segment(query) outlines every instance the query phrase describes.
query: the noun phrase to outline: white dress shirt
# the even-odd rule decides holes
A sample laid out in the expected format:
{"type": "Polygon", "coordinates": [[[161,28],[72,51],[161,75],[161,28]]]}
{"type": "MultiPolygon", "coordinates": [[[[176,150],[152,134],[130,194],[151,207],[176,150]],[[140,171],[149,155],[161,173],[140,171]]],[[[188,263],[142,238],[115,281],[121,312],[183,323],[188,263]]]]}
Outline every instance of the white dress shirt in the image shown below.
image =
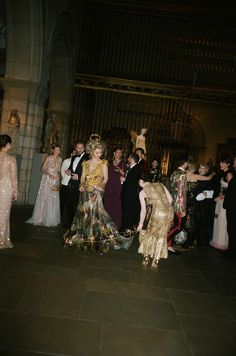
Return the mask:
{"type": "Polygon", "coordinates": [[[64,172],[69,168],[71,161],[71,157],[66,159],[62,162],[61,171],[61,175],[62,177],[61,184],[67,186],[71,177],[64,172]]]}

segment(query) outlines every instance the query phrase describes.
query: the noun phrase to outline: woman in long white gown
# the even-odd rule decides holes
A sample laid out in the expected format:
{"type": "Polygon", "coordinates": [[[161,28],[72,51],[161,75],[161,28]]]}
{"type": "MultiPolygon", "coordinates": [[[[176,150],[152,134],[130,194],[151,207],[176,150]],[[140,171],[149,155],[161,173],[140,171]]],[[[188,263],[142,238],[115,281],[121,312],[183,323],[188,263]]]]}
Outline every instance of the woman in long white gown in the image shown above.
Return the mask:
{"type": "Polygon", "coordinates": [[[15,157],[14,157],[8,153],[11,149],[11,137],[7,135],[0,135],[0,200],[1,204],[0,215],[0,249],[12,248],[13,246],[10,240],[10,214],[12,202],[16,200],[18,195],[17,182],[17,169],[15,157]]]}
{"type": "Polygon", "coordinates": [[[60,174],[61,164],[62,160],[60,156],[60,147],[55,144],[52,148],[52,154],[47,157],[42,167],[42,176],[36,200],[32,217],[25,222],[35,225],[40,225],[50,227],[57,226],[60,222],[60,205],[59,196],[60,178],[60,174]]]}
{"type": "Polygon", "coordinates": [[[223,207],[224,197],[225,191],[226,191],[228,187],[228,183],[226,180],[227,171],[228,171],[230,167],[231,161],[229,158],[225,158],[227,159],[222,159],[220,163],[220,168],[222,172],[222,176],[220,180],[220,189],[219,193],[215,199],[216,204],[215,209],[215,213],[213,233],[213,237],[211,241],[210,240],[210,245],[215,248],[221,250],[227,250],[228,248],[228,239],[227,224],[226,211],[223,207]]]}

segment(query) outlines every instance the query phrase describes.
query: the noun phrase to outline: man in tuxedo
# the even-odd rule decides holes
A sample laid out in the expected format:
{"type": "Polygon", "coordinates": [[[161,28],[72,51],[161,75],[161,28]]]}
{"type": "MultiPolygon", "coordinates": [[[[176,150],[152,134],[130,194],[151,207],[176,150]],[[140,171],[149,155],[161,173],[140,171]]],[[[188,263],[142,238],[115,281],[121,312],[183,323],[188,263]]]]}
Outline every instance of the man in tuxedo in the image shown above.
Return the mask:
{"type": "Polygon", "coordinates": [[[141,174],[141,170],[138,164],[139,156],[135,153],[131,153],[128,158],[129,167],[126,172],[125,177],[121,176],[121,182],[122,186],[121,193],[122,218],[122,226],[120,230],[124,231],[127,229],[132,229],[138,224],[140,215],[139,187],[138,182],[140,178],[141,174]]]}
{"type": "Polygon", "coordinates": [[[228,182],[228,187],[226,190],[223,204],[223,208],[226,209],[227,225],[227,230],[229,238],[228,250],[226,253],[226,257],[236,257],[236,217],[235,219],[236,213],[236,174],[234,170],[229,170],[227,173],[226,178],[228,182]]]}
{"type": "Polygon", "coordinates": [[[67,207],[68,220],[66,224],[67,225],[71,225],[75,214],[77,209],[79,198],[80,193],[79,188],[81,175],[82,173],[82,163],[83,161],[88,159],[88,158],[85,152],[85,148],[84,143],[80,142],[76,142],[75,148],[76,154],[72,157],[71,162],[69,167],[66,171],[66,174],[71,177],[70,178],[68,185],[68,194],[66,203],[67,207]]]}
{"type": "Polygon", "coordinates": [[[150,172],[149,171],[148,165],[146,160],[145,159],[145,153],[143,148],[139,147],[137,148],[136,148],[135,152],[138,156],[139,157],[138,164],[141,170],[141,172],[145,172],[148,176],[150,172]]]}

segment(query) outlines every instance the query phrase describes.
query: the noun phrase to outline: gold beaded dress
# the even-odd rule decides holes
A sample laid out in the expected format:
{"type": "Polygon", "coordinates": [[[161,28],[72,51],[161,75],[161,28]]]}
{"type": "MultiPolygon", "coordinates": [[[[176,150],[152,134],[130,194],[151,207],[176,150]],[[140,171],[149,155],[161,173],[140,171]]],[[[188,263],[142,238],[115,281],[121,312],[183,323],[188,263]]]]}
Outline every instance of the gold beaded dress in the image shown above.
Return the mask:
{"type": "Polygon", "coordinates": [[[168,200],[165,190],[164,186],[160,183],[147,183],[143,189],[146,195],[145,201],[147,205],[151,206],[151,212],[149,220],[147,225],[146,230],[141,230],[139,237],[139,241],[140,245],[138,251],[139,253],[157,260],[168,257],[167,238],[167,234],[172,223],[173,219],[173,208],[168,200]]]}
{"type": "Polygon", "coordinates": [[[111,246],[116,249],[121,248],[117,239],[120,237],[116,226],[104,208],[103,203],[104,178],[103,173],[103,165],[107,165],[107,160],[102,160],[95,169],[91,170],[89,168],[89,162],[85,160],[82,164],[85,175],[84,191],[80,195],[78,207],[71,227],[64,236],[65,245],[72,246],[89,247],[89,248],[93,247],[100,252],[105,252],[104,247],[108,241],[111,246]]]}
{"type": "Polygon", "coordinates": [[[17,192],[17,168],[16,161],[14,157],[7,153],[0,152],[0,200],[1,204],[0,215],[0,249],[9,248],[13,247],[13,246],[10,240],[10,214],[12,202],[12,194],[17,192]]]}

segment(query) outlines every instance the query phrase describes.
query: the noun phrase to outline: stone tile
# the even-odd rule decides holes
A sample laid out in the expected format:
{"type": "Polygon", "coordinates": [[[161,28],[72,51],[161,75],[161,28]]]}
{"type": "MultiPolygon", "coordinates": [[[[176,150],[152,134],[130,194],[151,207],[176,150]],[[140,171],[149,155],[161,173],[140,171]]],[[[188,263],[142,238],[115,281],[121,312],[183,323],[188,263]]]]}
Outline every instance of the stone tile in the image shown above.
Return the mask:
{"type": "MultiPolygon", "coordinates": [[[[159,271],[175,272],[178,271],[178,273],[185,273],[198,274],[199,276],[200,272],[196,269],[191,269],[186,267],[182,262],[179,256],[170,255],[167,259],[161,259],[159,263],[159,271]]],[[[144,268],[142,264],[142,257],[140,256],[135,255],[130,258],[130,266],[134,269],[138,268],[139,269],[144,270],[144,268]]],[[[150,266],[147,267],[146,270],[150,268],[150,266]]]]}
{"type": "Polygon", "coordinates": [[[37,277],[37,275],[33,273],[27,273],[19,271],[17,271],[11,270],[13,271],[8,271],[2,275],[0,277],[0,290],[5,292],[3,293],[16,293],[21,292],[25,290],[30,287],[37,277]]]}
{"type": "MultiPolygon", "coordinates": [[[[0,311],[0,317],[1,321],[0,326],[0,344],[2,348],[24,350],[34,352],[34,351],[48,355],[52,354],[98,356],[99,352],[100,336],[101,331],[100,324],[96,322],[80,320],[74,320],[62,318],[56,318],[24,313],[8,312],[0,311]],[[12,337],[12,330],[14,330],[14,337],[12,337]]],[[[13,356],[14,352],[10,355],[13,356]]]]}
{"type": "Polygon", "coordinates": [[[117,251],[117,255],[113,256],[110,256],[109,253],[102,256],[95,254],[97,255],[92,254],[88,256],[85,256],[82,261],[81,266],[95,266],[98,268],[102,268],[116,270],[122,270],[129,271],[129,263],[128,258],[121,257],[119,254],[119,251],[117,251]]]}
{"type": "Polygon", "coordinates": [[[19,351],[21,350],[11,349],[2,349],[0,346],[0,355],[3,356],[40,356],[40,355],[42,356],[42,353],[32,352],[24,350],[19,351]]]}
{"type": "Polygon", "coordinates": [[[118,281],[114,281],[98,279],[88,279],[86,287],[86,291],[91,292],[95,292],[115,294],[115,295],[131,297],[145,299],[154,299],[152,300],[161,299],[167,301],[169,300],[169,296],[167,290],[164,288],[150,286],[146,286],[135,284],[123,283],[118,281]]]}
{"type": "Polygon", "coordinates": [[[61,255],[46,253],[48,254],[45,253],[38,259],[36,263],[41,265],[56,266],[66,268],[79,268],[81,263],[82,257],[77,255],[70,256],[68,255],[61,255]]]}
{"type": "Polygon", "coordinates": [[[85,294],[84,303],[81,314],[82,319],[94,320],[103,322],[107,322],[119,324],[125,324],[141,326],[153,328],[163,328],[173,330],[180,330],[181,328],[171,303],[159,300],[152,300],[123,296],[92,292],[86,292],[85,294]]]}
{"type": "Polygon", "coordinates": [[[16,262],[16,257],[12,255],[9,255],[4,253],[5,250],[0,250],[0,271],[3,272],[8,270],[12,268],[16,262]]]}
{"type": "Polygon", "coordinates": [[[3,250],[3,253],[10,255],[26,257],[33,259],[36,259],[40,257],[42,252],[42,251],[39,247],[35,246],[20,242],[21,243],[14,243],[13,241],[14,247],[10,249],[3,250]]]}
{"type": "Polygon", "coordinates": [[[184,316],[179,316],[194,356],[223,356],[221,355],[233,356],[235,355],[236,347],[236,323],[228,321],[213,319],[200,318],[184,316]]]}
{"type": "Polygon", "coordinates": [[[236,320],[236,298],[234,297],[221,297],[220,300],[221,305],[224,310],[225,310],[231,315],[235,322],[236,320]]]}
{"type": "MultiPolygon", "coordinates": [[[[185,292],[173,290],[169,290],[170,295],[174,305],[176,311],[181,314],[205,318],[217,318],[228,319],[233,320],[234,318],[233,314],[222,305],[222,298],[218,296],[210,295],[199,293],[185,292]]],[[[236,299],[235,301],[235,311],[236,309],[236,299]]]]}
{"type": "Polygon", "coordinates": [[[188,345],[184,336],[181,332],[177,332],[169,330],[144,328],[122,325],[106,324],[105,322],[102,333],[102,345],[101,356],[119,356],[123,355],[132,356],[188,356],[192,355],[188,347],[188,345]]]}
{"type": "MultiPolygon", "coordinates": [[[[79,272],[79,277],[95,279],[102,279],[109,280],[113,281],[113,280],[117,281],[126,282],[128,283],[130,280],[130,272],[128,271],[116,270],[101,268],[96,268],[96,266],[92,267],[86,266],[81,266],[79,272]]],[[[102,255],[101,258],[103,257],[102,255]]]]}
{"type": "Polygon", "coordinates": [[[236,263],[233,261],[229,261],[222,258],[219,258],[219,252],[217,251],[212,251],[212,253],[208,253],[209,249],[201,251],[197,251],[196,253],[186,253],[179,256],[184,266],[189,269],[196,269],[204,272],[221,273],[226,273],[230,270],[232,272],[236,273],[236,263]]]}
{"type": "Polygon", "coordinates": [[[217,293],[217,294],[225,296],[232,296],[236,297],[236,276],[233,274],[229,273],[229,269],[227,273],[218,273],[204,272],[204,275],[207,280],[212,287],[213,288],[214,288],[217,293]]]}
{"type": "Polygon", "coordinates": [[[78,269],[76,268],[65,268],[58,266],[48,265],[44,265],[33,263],[29,263],[17,262],[12,268],[12,270],[17,270],[17,271],[34,273],[39,274],[56,274],[63,275],[65,279],[68,276],[78,276],[78,269]]]}
{"type": "Polygon", "coordinates": [[[19,302],[22,298],[23,294],[23,291],[13,292],[4,292],[4,290],[1,290],[0,293],[0,309],[3,309],[14,310],[19,303],[19,302]]]}
{"type": "Polygon", "coordinates": [[[25,293],[21,301],[17,307],[17,310],[29,313],[58,316],[76,319],[79,314],[86,284],[86,280],[82,279],[77,279],[75,284],[75,277],[67,278],[66,281],[64,276],[56,275],[40,275],[37,279],[25,293]]]}
{"type": "Polygon", "coordinates": [[[150,285],[167,288],[200,292],[209,293],[215,293],[215,292],[205,278],[201,274],[185,273],[177,273],[166,271],[161,271],[153,270],[150,268],[146,270],[145,269],[139,270],[135,269],[131,269],[131,282],[137,284],[150,285]]]}
{"type": "MultiPolygon", "coordinates": [[[[59,239],[53,239],[55,240],[51,241],[47,249],[47,253],[53,254],[74,255],[76,255],[75,256],[79,254],[80,255],[76,249],[72,248],[65,248],[62,239],[58,240],[59,239]]],[[[83,256],[86,254],[80,254],[83,256]]]]}

